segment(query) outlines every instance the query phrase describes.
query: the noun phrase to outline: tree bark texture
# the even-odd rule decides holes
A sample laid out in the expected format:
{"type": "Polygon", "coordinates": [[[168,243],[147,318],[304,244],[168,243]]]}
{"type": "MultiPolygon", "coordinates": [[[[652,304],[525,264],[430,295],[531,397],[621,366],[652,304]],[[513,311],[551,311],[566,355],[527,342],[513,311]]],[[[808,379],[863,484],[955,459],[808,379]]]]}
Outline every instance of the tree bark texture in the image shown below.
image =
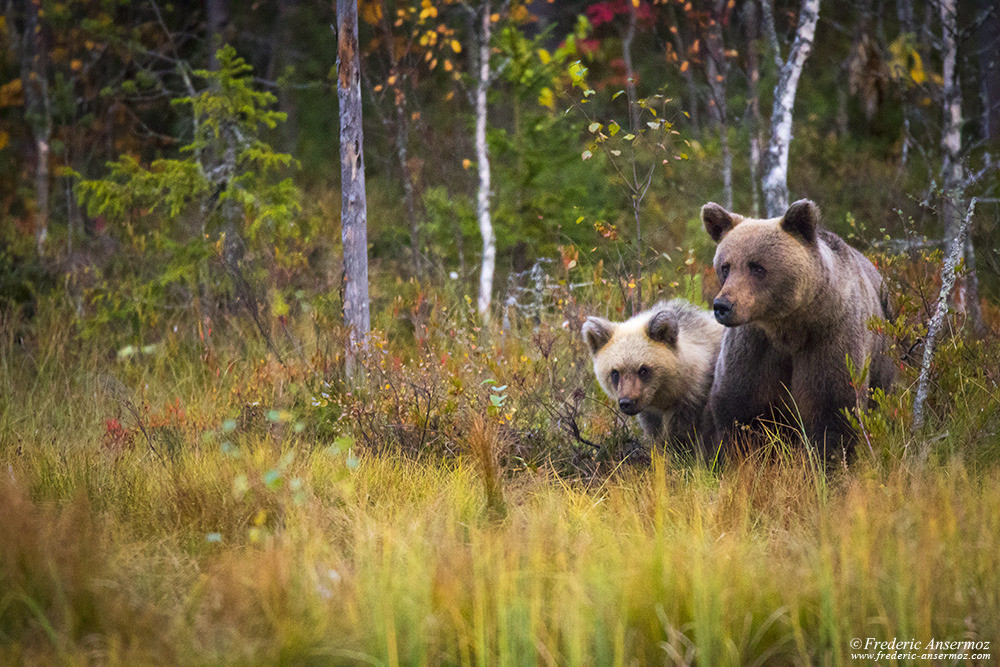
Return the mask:
{"type": "Polygon", "coordinates": [[[475,143],[479,181],[477,197],[477,215],[483,246],[479,291],[477,304],[479,313],[485,320],[489,319],[496,258],[496,239],[492,223],[490,207],[491,195],[491,178],[489,156],[486,134],[487,122],[487,96],[491,75],[490,61],[491,21],[491,3],[484,0],[479,9],[479,26],[475,34],[477,40],[478,68],[474,97],[475,115],[475,143]]]}
{"type": "Polygon", "coordinates": [[[360,57],[358,47],[357,0],[337,0],[338,41],[337,78],[340,124],[340,146],[342,190],[342,239],[344,258],[344,313],[348,334],[346,354],[346,371],[349,378],[358,379],[357,356],[365,345],[370,329],[370,309],[368,285],[367,224],[360,77],[360,57]]]}
{"type": "MultiPolygon", "coordinates": [[[[789,148],[792,137],[793,110],[798,83],[805,63],[812,49],[819,13],[820,0],[803,0],[799,14],[799,24],[788,58],[781,65],[775,90],[770,126],[771,130],[767,150],[764,156],[762,190],[764,195],[766,216],[773,217],[781,215],[788,207],[788,194],[787,177],[789,148]]],[[[764,11],[765,21],[770,21],[768,32],[774,35],[773,11],[764,11]]],[[[764,4],[769,6],[769,0],[764,0],[764,4]]]]}
{"type": "Polygon", "coordinates": [[[912,430],[917,431],[922,428],[925,420],[924,409],[929,389],[930,371],[936,339],[942,328],[947,314],[949,297],[955,285],[958,266],[961,258],[976,204],[976,198],[971,199],[964,221],[960,221],[954,240],[946,246],[947,252],[941,272],[941,286],[934,313],[928,325],[928,332],[925,341],[922,361],[913,408],[912,430]]]}

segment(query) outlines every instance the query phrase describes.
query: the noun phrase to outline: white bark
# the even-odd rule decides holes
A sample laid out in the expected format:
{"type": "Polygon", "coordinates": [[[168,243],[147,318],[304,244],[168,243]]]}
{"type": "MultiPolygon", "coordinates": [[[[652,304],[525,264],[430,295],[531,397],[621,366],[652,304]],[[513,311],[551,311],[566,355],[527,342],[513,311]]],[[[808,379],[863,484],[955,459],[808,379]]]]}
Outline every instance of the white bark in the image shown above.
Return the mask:
{"type": "Polygon", "coordinates": [[[346,374],[354,381],[360,380],[356,358],[365,345],[370,331],[370,307],[368,286],[367,237],[367,222],[360,80],[360,59],[358,45],[357,0],[337,0],[338,38],[338,93],[340,124],[340,146],[342,189],[342,238],[344,258],[344,313],[348,334],[346,353],[346,374]]]}
{"type": "Polygon", "coordinates": [[[946,202],[944,228],[946,242],[950,243],[955,237],[960,217],[958,201],[963,177],[963,170],[961,162],[961,142],[962,106],[961,91],[956,71],[957,59],[956,24],[956,0],[939,0],[939,6],[942,23],[943,93],[943,121],[941,145],[944,158],[942,169],[943,188],[946,202]]]}
{"type": "MultiPolygon", "coordinates": [[[[782,63],[775,89],[772,113],[770,138],[764,158],[762,188],[764,194],[766,214],[770,217],[780,216],[788,207],[787,173],[789,148],[792,137],[793,108],[799,80],[806,60],[811,52],[818,20],[820,0],[803,0],[799,15],[799,25],[787,60],[782,63]]],[[[772,11],[764,11],[765,22],[770,22],[768,29],[769,34],[774,34],[773,15],[772,11]]],[[[764,0],[764,6],[769,7],[769,0],[764,0]]]]}
{"type": "Polygon", "coordinates": [[[924,425],[924,408],[929,388],[930,371],[935,341],[941,330],[948,310],[948,299],[955,285],[958,267],[977,201],[973,196],[964,219],[959,226],[956,236],[950,244],[942,269],[941,276],[942,283],[934,313],[928,325],[928,331],[924,346],[923,356],[914,403],[912,429],[917,432],[924,425]]]}
{"type": "Polygon", "coordinates": [[[486,0],[480,8],[480,28],[476,35],[478,42],[478,73],[475,92],[475,142],[479,181],[477,197],[477,216],[483,244],[482,262],[478,300],[478,311],[485,321],[489,319],[496,254],[496,240],[491,218],[490,206],[491,194],[491,178],[488,148],[486,138],[487,116],[487,96],[491,75],[490,62],[491,12],[490,3],[486,0]]]}

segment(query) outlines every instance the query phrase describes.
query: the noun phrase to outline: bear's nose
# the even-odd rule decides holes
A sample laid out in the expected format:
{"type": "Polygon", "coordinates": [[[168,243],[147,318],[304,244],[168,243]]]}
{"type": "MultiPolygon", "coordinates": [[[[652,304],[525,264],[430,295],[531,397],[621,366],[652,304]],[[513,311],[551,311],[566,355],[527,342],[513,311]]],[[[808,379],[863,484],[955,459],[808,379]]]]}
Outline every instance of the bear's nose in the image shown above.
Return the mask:
{"type": "Polygon", "coordinates": [[[733,304],[726,299],[722,298],[716,298],[713,303],[714,316],[719,323],[725,325],[730,325],[733,317],[733,304]]]}
{"type": "Polygon", "coordinates": [[[620,408],[625,414],[632,415],[636,414],[637,410],[636,409],[635,401],[628,398],[621,398],[618,403],[620,408]]]}

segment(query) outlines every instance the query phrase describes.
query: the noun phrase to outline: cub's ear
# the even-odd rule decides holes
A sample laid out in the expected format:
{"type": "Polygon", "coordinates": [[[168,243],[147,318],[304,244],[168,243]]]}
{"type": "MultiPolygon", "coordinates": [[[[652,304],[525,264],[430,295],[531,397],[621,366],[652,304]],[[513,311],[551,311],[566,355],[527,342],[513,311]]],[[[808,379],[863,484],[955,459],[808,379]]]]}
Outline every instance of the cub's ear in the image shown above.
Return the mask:
{"type": "Polygon", "coordinates": [[[592,355],[596,354],[600,349],[606,345],[612,336],[615,325],[611,322],[605,319],[591,316],[585,321],[582,327],[581,333],[592,355]]]}
{"type": "Polygon", "coordinates": [[[781,227],[790,234],[798,237],[810,244],[815,243],[820,214],[817,205],[810,200],[803,199],[795,202],[789,207],[781,221],[781,227]]]}
{"type": "Polygon", "coordinates": [[[731,213],[724,208],[714,202],[710,202],[703,206],[701,210],[701,215],[704,226],[711,238],[717,243],[736,225],[744,219],[736,214],[731,213]]]}
{"type": "Polygon", "coordinates": [[[671,346],[675,346],[677,341],[678,331],[676,323],[667,311],[659,311],[652,316],[647,326],[647,334],[651,340],[657,341],[671,346]]]}

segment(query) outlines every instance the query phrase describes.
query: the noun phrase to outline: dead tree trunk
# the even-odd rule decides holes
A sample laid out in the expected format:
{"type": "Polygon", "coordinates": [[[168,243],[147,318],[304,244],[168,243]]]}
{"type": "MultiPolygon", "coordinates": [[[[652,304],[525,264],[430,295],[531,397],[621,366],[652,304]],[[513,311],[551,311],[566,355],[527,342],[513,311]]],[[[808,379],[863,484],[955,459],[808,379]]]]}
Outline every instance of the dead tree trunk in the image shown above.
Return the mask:
{"type": "MultiPolygon", "coordinates": [[[[782,63],[774,94],[774,100],[770,124],[771,128],[767,151],[764,157],[762,189],[764,195],[766,216],[773,217],[781,215],[788,208],[788,194],[787,177],[789,148],[792,137],[793,110],[797,87],[805,62],[811,51],[819,15],[820,0],[803,0],[799,14],[799,25],[787,60],[782,63]]],[[[770,36],[776,34],[770,0],[762,0],[768,9],[764,13],[764,20],[770,24],[767,29],[770,36]]]]}
{"type": "Polygon", "coordinates": [[[23,87],[26,117],[32,129],[36,155],[35,176],[36,211],[34,227],[38,254],[42,256],[48,235],[50,211],[50,180],[49,167],[52,118],[46,66],[47,51],[40,19],[40,2],[24,0],[24,30],[21,57],[21,75],[23,87]]]}
{"type": "Polygon", "coordinates": [[[477,198],[477,215],[483,246],[479,291],[477,304],[479,313],[485,320],[489,321],[496,256],[496,239],[492,223],[490,207],[491,195],[491,180],[489,156],[486,136],[487,120],[487,94],[491,82],[490,47],[492,25],[491,20],[491,2],[484,0],[478,9],[477,17],[479,24],[473,30],[476,46],[478,68],[474,96],[475,118],[475,145],[479,180],[477,198]]]}
{"type": "Polygon", "coordinates": [[[357,360],[358,355],[365,345],[370,329],[368,278],[366,203],[360,77],[360,57],[358,47],[357,0],[337,0],[338,54],[337,58],[342,200],[342,238],[344,258],[344,313],[348,334],[346,353],[346,373],[349,378],[356,381],[361,380],[357,360]]]}

